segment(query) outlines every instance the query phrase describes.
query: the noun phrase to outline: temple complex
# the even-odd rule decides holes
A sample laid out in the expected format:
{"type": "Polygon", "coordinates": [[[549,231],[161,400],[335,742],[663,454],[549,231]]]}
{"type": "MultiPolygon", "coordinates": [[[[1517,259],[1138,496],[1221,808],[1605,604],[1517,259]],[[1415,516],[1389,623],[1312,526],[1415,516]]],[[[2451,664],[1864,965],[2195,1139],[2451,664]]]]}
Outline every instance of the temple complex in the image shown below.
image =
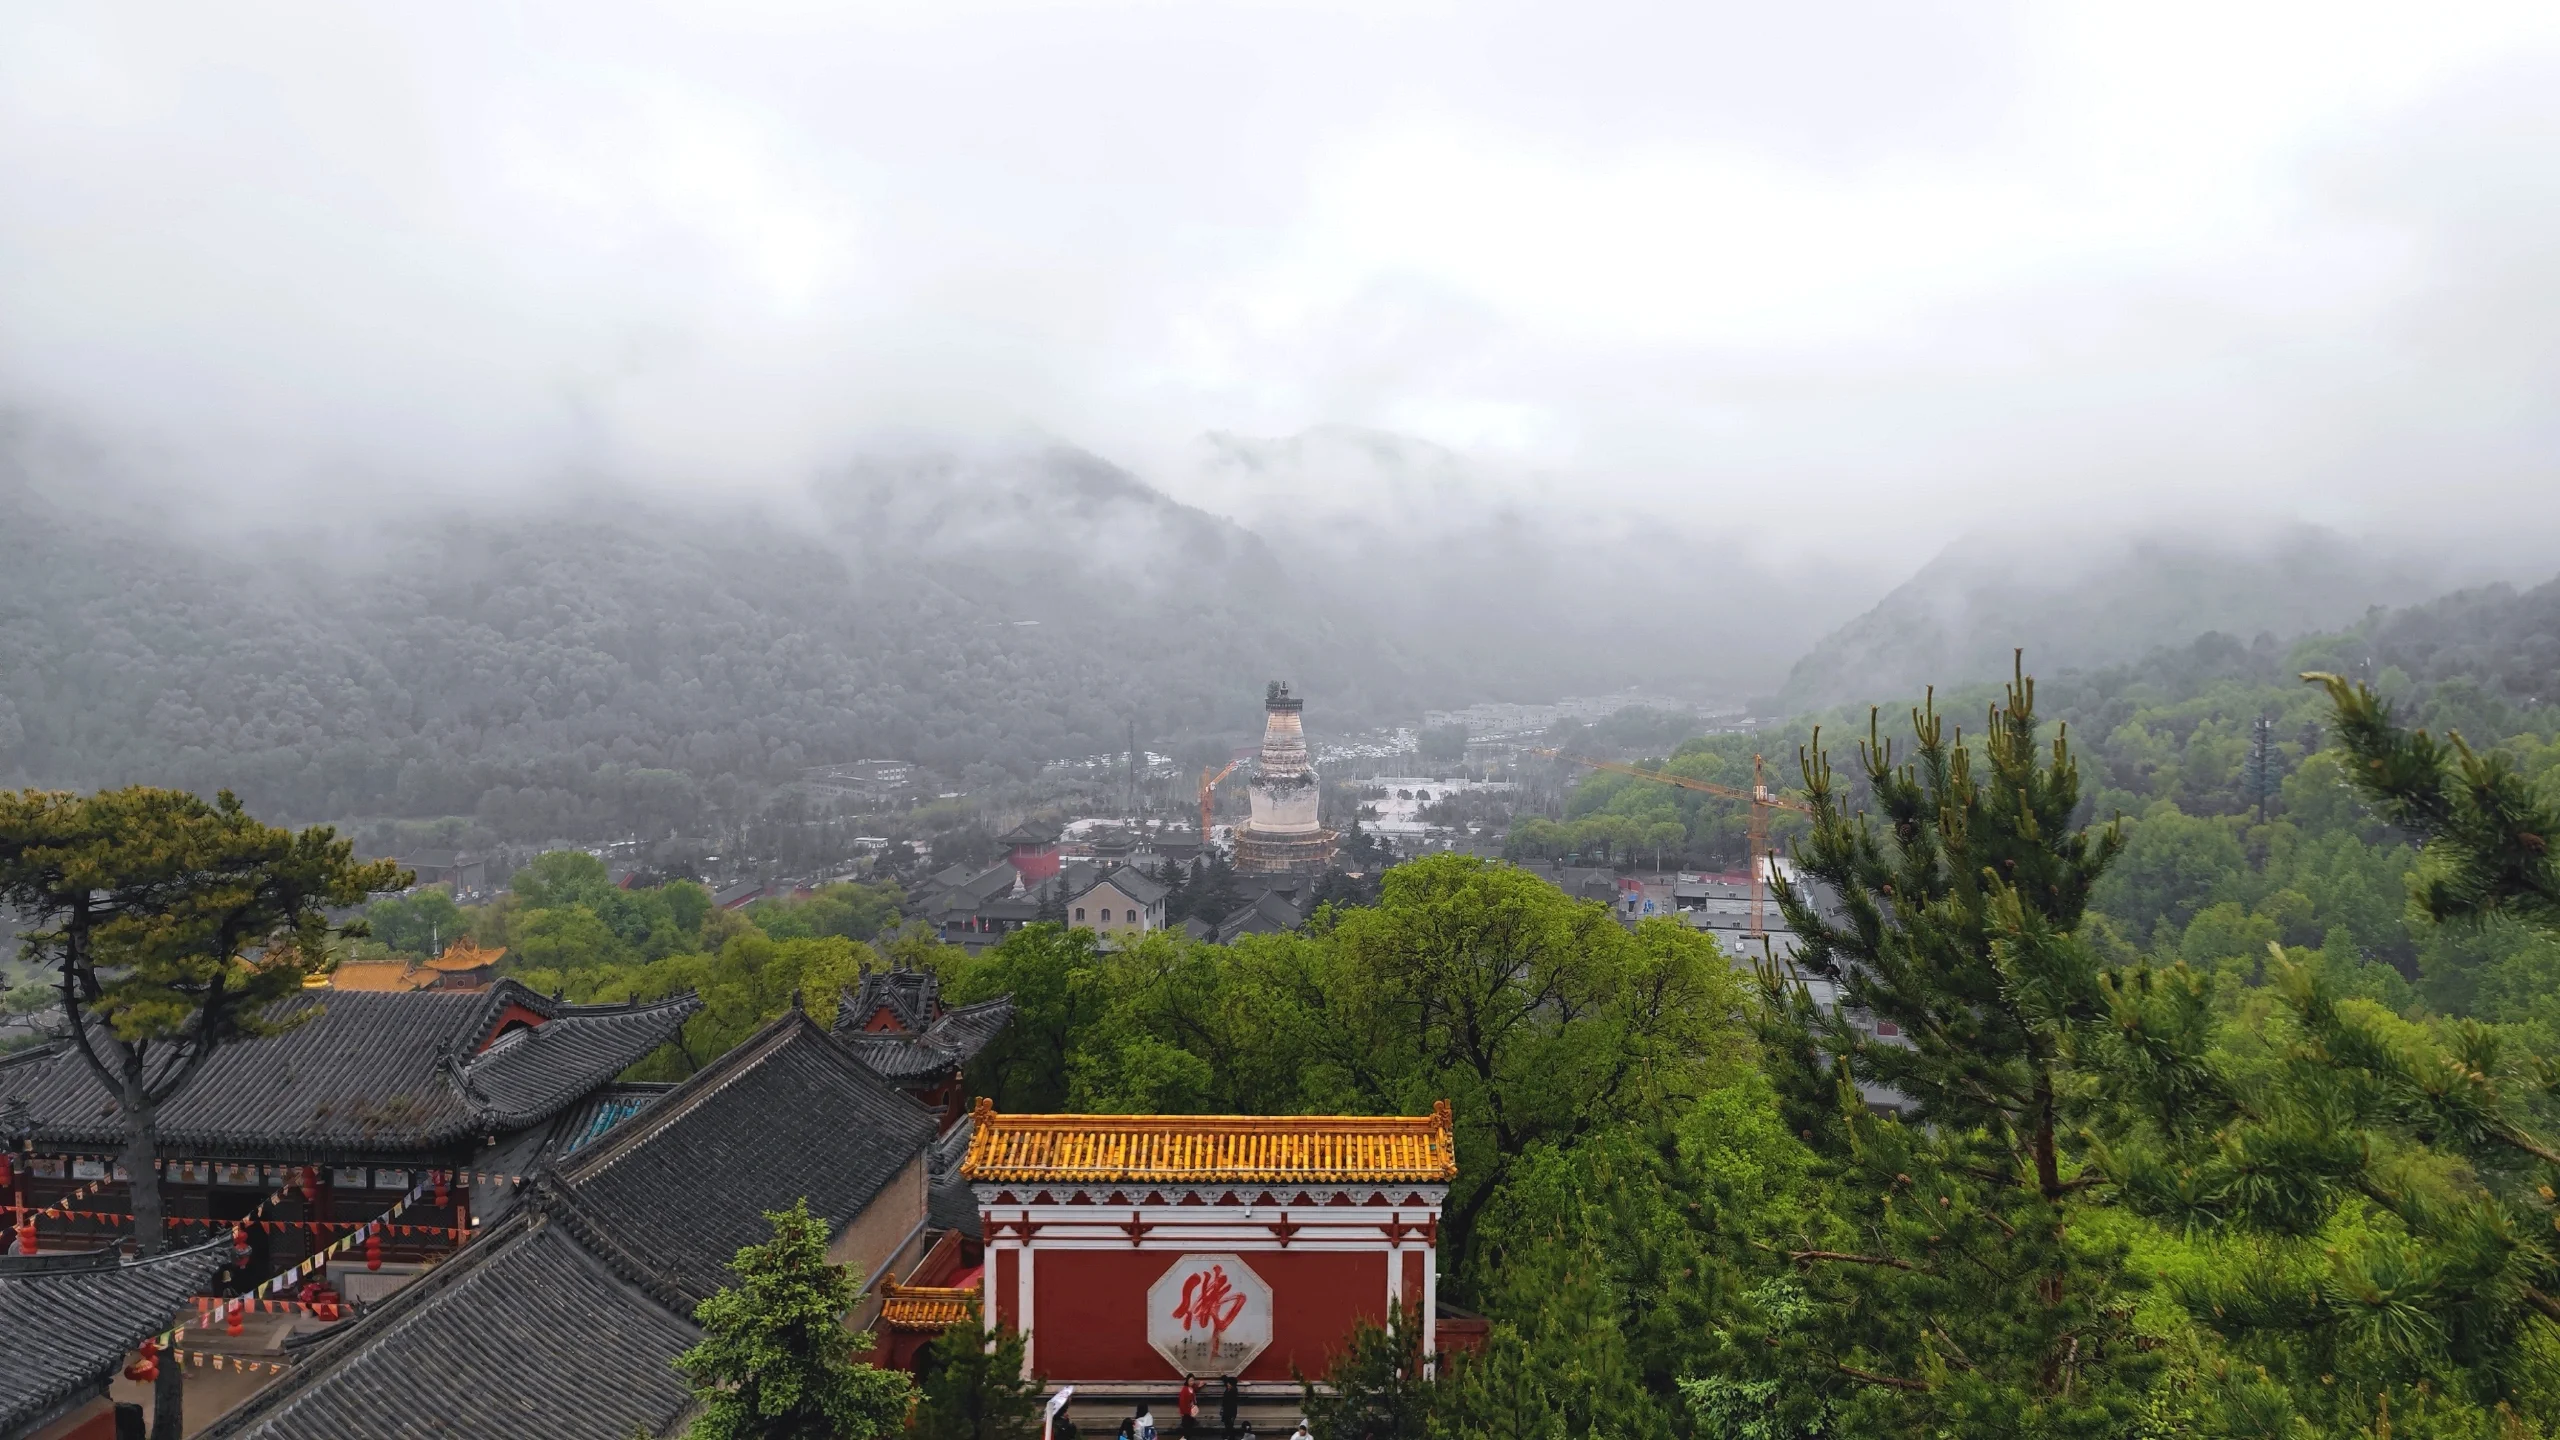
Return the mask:
{"type": "MultiPolygon", "coordinates": [[[[741,1247],[771,1239],[769,1213],[803,1199],[830,1236],[828,1258],[883,1282],[924,1280],[925,1261],[965,1268],[967,1244],[932,1224],[936,1117],[874,1072],[842,1041],[796,1007],[605,1135],[545,1165],[454,1255],[412,1284],[306,1342],[284,1375],[202,1432],[210,1440],[346,1440],[350,1437],[456,1437],[462,1440],[612,1440],[684,1434],[696,1400],[672,1361],[703,1338],[695,1307],[738,1278],[728,1265],[741,1247]]],[[[848,1320],[861,1329],[879,1324],[893,1284],[871,1285],[848,1320]]]]}
{"type": "MultiPolygon", "coordinates": [[[[223,1046],[161,1111],[159,1144],[168,1221],[177,1239],[237,1233],[242,1249],[225,1278],[233,1288],[270,1277],[418,1191],[380,1256],[401,1276],[453,1249],[507,1188],[548,1154],[566,1153],[643,1108],[668,1087],[617,1083],[616,1076],[674,1038],[701,1003],[690,993],[647,1004],[572,1005],[504,979],[483,990],[308,990],[281,1005],[276,1019],[316,1011],[273,1037],[223,1046]]],[[[69,1039],[0,1058],[0,1206],[7,1206],[12,1250],[79,1251],[117,1243],[129,1228],[131,1206],[121,1162],[126,1127],[69,1039]]]]}
{"type": "Polygon", "coordinates": [[[1296,1414],[1299,1375],[1324,1374],[1361,1319],[1380,1323],[1398,1303],[1420,1318],[1426,1354],[1439,1348],[1436,1249],[1441,1213],[1456,1166],[1449,1106],[1422,1117],[1159,1116],[997,1113],[981,1099],[961,1174],[974,1188],[984,1246],[982,1321],[1026,1332],[1026,1371],[1075,1388],[1078,1419],[1106,1427],[1135,1400],[1165,1401],[1187,1375],[1209,1384],[1234,1376],[1246,1401],[1296,1414]]]}
{"type": "Polygon", "coordinates": [[[1273,682],[1266,693],[1266,726],[1256,768],[1249,785],[1252,818],[1235,833],[1235,861],[1238,872],[1255,875],[1303,873],[1323,870],[1332,860],[1336,836],[1319,823],[1320,781],[1310,762],[1302,724],[1303,699],[1291,696],[1285,683],[1273,682]]]}

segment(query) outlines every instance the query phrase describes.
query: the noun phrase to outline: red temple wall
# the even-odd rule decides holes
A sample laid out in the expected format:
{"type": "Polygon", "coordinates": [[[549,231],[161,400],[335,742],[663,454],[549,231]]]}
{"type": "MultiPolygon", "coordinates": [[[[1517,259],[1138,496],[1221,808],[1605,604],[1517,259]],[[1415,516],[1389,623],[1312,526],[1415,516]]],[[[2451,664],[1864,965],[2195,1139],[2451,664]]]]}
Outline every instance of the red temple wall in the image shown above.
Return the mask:
{"type": "MultiPolygon", "coordinates": [[[[1056,1379],[1101,1381],[1175,1379],[1174,1369],[1147,1342],[1146,1292],[1181,1256],[1167,1250],[1040,1250],[1033,1261],[1035,1324],[1031,1327],[1035,1368],[1056,1379]]],[[[1205,1242],[1199,1249],[1237,1252],[1273,1289],[1273,1341],[1241,1374],[1245,1381],[1290,1381],[1295,1370],[1320,1375],[1347,1339],[1357,1317],[1384,1322],[1388,1252],[1241,1250],[1205,1242]]],[[[1013,1324],[1019,1254],[1010,1250],[992,1252],[999,1325],[1013,1324]]],[[[1410,1256],[1408,1293],[1419,1303],[1421,1255],[1410,1256]]]]}

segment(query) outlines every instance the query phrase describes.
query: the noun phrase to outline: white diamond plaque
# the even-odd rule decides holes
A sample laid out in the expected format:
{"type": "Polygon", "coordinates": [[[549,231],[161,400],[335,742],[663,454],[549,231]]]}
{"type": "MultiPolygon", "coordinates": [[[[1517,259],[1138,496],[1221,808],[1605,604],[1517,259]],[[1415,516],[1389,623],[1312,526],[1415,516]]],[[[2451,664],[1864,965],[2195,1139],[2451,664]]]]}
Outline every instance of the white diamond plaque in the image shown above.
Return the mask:
{"type": "Polygon", "coordinates": [[[1147,1292],[1149,1343],[1179,1372],[1196,1377],[1220,1377],[1238,1374],[1271,1343],[1273,1328],[1273,1292],[1268,1284],[1236,1254],[1200,1254],[1182,1256],[1147,1292]]]}

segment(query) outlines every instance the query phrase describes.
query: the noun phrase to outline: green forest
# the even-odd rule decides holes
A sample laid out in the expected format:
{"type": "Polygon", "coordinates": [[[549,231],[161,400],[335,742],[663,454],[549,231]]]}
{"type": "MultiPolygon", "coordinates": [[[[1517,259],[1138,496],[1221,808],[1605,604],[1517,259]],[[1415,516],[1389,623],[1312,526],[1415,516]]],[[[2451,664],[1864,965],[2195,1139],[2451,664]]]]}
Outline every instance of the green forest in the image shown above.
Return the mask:
{"type": "MultiPolygon", "coordinates": [[[[2560,1067],[2560,890],[2538,840],[2553,824],[2560,713],[2508,688],[2475,648],[2431,671],[2377,665],[2369,637],[2345,635],[2274,651],[2211,638],[2132,668],[1928,701],[1900,718],[1828,716],[1774,779],[1810,803],[1785,838],[1803,882],[1782,897],[1808,969],[1845,987],[1835,1014],[1773,970],[1669,919],[1628,928],[1521,869],[1445,854],[1392,867],[1374,904],[1325,907],[1303,931],[1207,947],[1170,934],[1107,950],[1088,932],[1037,925],[976,956],[896,933],[893,888],[851,885],[722,913],[691,883],[620,891],[591,856],[546,854],[494,905],[462,912],[434,892],[375,904],[367,947],[411,948],[459,930],[509,950],[509,971],[582,1000],[701,990],[707,1007],[645,1073],[682,1075],[795,1002],[826,1015],[864,964],[931,966],[955,1003],[1009,993],[1018,1020],[980,1059],[976,1086],[1010,1110],[1418,1113],[1446,1097],[1459,1118],[1461,1172],[1444,1231],[1444,1295],[1494,1321],[1490,1347],[1421,1382],[1407,1330],[1365,1333],[1313,1401],[1325,1433],[1388,1435],[1954,1435],[2545,1436],[2560,1430],[2560,1267],[2553,1202],[2560,1067]],[[2372,680],[2332,691],[2297,678],[2319,668],[2372,680]]],[[[1570,809],[1738,837],[1739,817],[1642,782],[1592,777],[1570,809]]],[[[1667,763],[1730,779],[1747,737],[1682,743],[1667,763]]]]}
{"type": "MultiPolygon", "coordinates": [[[[1385,1436],[2548,1436],[2560,1432],[2560,1116],[2560,889],[2544,841],[2560,820],[2560,706],[2546,702],[2549,591],[2468,595],[2286,646],[2212,636],[2127,666],[1929,696],[1887,712],[1810,716],[1773,732],[1674,739],[1656,717],[1621,717],[1615,733],[1664,741],[1656,766],[1747,784],[1754,754],[1805,809],[1777,827],[1797,877],[1779,900],[1801,948],[1794,973],[1665,918],[1630,928],[1520,867],[1445,853],[1402,863],[1293,932],[1207,946],[1167,932],[1121,948],[1045,923],[974,956],[904,929],[893,883],[841,884],[723,911],[691,880],[623,889],[592,854],[541,854],[490,904],[465,909],[434,888],[372,902],[339,956],[424,955],[462,935],[505,951],[504,972],[579,1001],[700,993],[705,1006],[634,1078],[681,1078],[796,1004],[825,1020],[866,966],[930,967],[954,1004],[1010,994],[1017,1020],[978,1060],[974,1085],[1006,1110],[1419,1113],[1447,1098],[1458,1116],[1460,1172],[1443,1231],[1444,1297],[1491,1319],[1490,1345],[1424,1379],[1411,1326],[1364,1332],[1309,1402],[1322,1433],[1385,1436]]],[[[1513,854],[1739,861],[1739,806],[1606,773],[1575,785],[1557,816],[1515,822],[1513,854]]]]}

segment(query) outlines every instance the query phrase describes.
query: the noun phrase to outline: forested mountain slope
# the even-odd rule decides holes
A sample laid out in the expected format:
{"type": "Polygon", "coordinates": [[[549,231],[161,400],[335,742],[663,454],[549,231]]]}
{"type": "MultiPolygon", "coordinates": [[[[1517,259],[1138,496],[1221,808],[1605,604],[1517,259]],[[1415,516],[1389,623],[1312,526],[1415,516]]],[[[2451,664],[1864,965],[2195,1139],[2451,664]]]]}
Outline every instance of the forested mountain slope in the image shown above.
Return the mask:
{"type": "Polygon", "coordinates": [[[1826,636],[1793,666],[1776,704],[1785,713],[1886,699],[1923,688],[1992,680],[2008,672],[2012,647],[2024,646],[2047,672],[2131,662],[2158,645],[2182,645],[2201,633],[2286,636],[2354,624],[2373,606],[2401,605],[2443,592],[2471,576],[2307,527],[2262,545],[2149,536],[2018,546],[1981,536],[1948,549],[1867,612],[1826,636]]]}
{"type": "MultiPolygon", "coordinates": [[[[2270,941],[2322,952],[2343,977],[2400,1007],[2418,999],[2438,1010],[2530,1025],[2544,1047],[2560,1047],[2560,941],[2508,925],[2469,933],[2410,922],[2405,879],[2418,858],[2406,839],[2377,822],[2350,792],[2326,727],[2331,713],[2322,691],[2298,678],[2311,669],[2369,680],[2409,722],[2507,752],[2547,792],[2560,794],[2560,579],[2526,590],[2494,585],[2371,616],[2349,630],[2247,642],[2213,632],[2117,665],[2073,670],[2026,657],[2042,719],[2067,728],[2091,820],[2124,819],[2129,843],[2094,893],[2106,943],[2254,975],[2270,941]]],[[[1714,797],[1602,773],[1581,780],[1558,818],[1515,821],[1510,844],[1525,859],[1566,853],[1652,856],[1656,846],[1704,865],[1739,866],[1745,853],[1743,807],[1714,797]]],[[[1771,731],[1686,740],[1661,763],[1674,772],[1731,785],[1749,781],[1753,753],[1767,755],[1773,781],[1794,788],[1816,722],[1843,784],[1862,792],[1854,745],[1869,734],[1866,706],[1797,718],[1771,731]]],[[[1938,711],[1968,736],[1980,733],[1995,686],[1939,687],[1938,711]]],[[[1881,729],[1907,744],[1912,693],[1884,700],[1881,729]]],[[[1774,826],[1782,845],[1801,842],[1802,820],[1782,814],[1774,826]]]]}
{"type": "Polygon", "coordinates": [[[515,511],[389,523],[327,549],[300,537],[201,544],[164,535],[145,517],[78,505],[19,476],[0,478],[0,778],[86,787],[133,780],[238,790],[263,812],[290,817],[475,814],[527,837],[664,829],[731,794],[824,762],[896,755],[957,773],[1119,748],[1132,721],[1146,740],[1250,726],[1265,679],[1286,676],[1322,698],[1336,725],[1430,704],[1431,669],[1298,589],[1249,532],[1180,506],[1088,455],[1053,450],[997,458],[907,455],[849,468],[788,513],[676,511],[617,496],[565,496],[515,511]]]}
{"type": "Polygon", "coordinates": [[[1359,595],[1365,610],[1421,650],[1461,659],[1489,698],[1542,699],[1629,686],[1735,702],[1776,685],[1789,663],[1875,592],[1826,565],[1778,564],[1757,550],[1763,535],[1722,504],[1647,504],[1590,478],[1508,472],[1411,436],[1335,425],[1276,439],[1212,433],[1196,449],[1183,493],[1246,524],[1288,556],[1293,571],[1333,592],[1359,595]]]}

